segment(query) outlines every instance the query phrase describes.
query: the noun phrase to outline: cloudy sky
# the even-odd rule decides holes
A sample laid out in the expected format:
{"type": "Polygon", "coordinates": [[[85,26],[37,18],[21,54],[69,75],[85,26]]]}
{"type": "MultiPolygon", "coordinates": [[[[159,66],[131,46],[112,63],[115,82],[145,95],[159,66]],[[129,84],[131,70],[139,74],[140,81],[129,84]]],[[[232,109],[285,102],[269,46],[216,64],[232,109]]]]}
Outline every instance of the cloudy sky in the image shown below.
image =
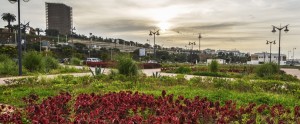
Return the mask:
{"type": "MultiPolygon", "coordinates": [[[[190,42],[195,41],[198,47],[198,34],[201,33],[203,38],[201,40],[201,49],[207,48],[228,50],[237,49],[246,52],[256,52],[269,51],[269,46],[265,44],[267,40],[278,40],[278,31],[274,35],[271,31],[273,25],[277,26],[289,24],[289,33],[282,33],[282,53],[286,54],[295,47],[297,48],[295,52],[295,57],[300,59],[300,0],[31,0],[26,3],[22,1],[21,5],[22,13],[22,22],[26,22],[30,21],[30,26],[35,27],[46,28],[45,2],[57,2],[66,4],[73,7],[73,13],[74,25],[76,28],[76,33],[88,35],[90,32],[98,36],[113,38],[121,38],[130,41],[136,41],[142,43],[146,43],[148,38],[153,45],[153,38],[148,35],[150,30],[161,29],[160,35],[156,39],[156,43],[165,47],[177,46],[182,48],[190,42]]],[[[17,15],[17,4],[11,4],[6,0],[0,0],[0,13],[12,13],[17,15]]],[[[8,24],[0,19],[0,28],[8,24]]],[[[278,44],[273,46],[273,52],[278,52],[278,44]]]]}

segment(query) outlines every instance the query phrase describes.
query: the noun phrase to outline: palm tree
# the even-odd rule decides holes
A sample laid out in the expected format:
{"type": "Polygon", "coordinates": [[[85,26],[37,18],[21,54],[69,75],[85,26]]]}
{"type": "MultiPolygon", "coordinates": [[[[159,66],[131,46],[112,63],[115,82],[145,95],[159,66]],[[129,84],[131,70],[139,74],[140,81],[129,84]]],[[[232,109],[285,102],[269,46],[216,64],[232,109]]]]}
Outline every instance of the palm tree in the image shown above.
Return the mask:
{"type": "Polygon", "coordinates": [[[16,16],[14,14],[8,13],[3,13],[2,16],[2,20],[3,20],[8,22],[8,25],[6,26],[10,31],[11,32],[12,32],[11,27],[12,27],[10,23],[16,21],[16,16]]]}
{"type": "Polygon", "coordinates": [[[43,31],[43,30],[39,28],[36,28],[35,30],[37,33],[39,37],[41,31],[42,33],[43,31]]]}

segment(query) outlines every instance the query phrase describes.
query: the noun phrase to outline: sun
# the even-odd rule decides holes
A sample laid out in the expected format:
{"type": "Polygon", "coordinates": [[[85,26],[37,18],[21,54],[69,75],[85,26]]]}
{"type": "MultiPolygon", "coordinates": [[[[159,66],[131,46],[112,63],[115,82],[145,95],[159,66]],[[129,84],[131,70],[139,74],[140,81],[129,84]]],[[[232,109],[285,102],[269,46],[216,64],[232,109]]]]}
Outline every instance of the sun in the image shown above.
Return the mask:
{"type": "Polygon", "coordinates": [[[158,26],[161,31],[165,31],[169,29],[170,28],[170,24],[167,22],[160,22],[158,25],[158,26]]]}

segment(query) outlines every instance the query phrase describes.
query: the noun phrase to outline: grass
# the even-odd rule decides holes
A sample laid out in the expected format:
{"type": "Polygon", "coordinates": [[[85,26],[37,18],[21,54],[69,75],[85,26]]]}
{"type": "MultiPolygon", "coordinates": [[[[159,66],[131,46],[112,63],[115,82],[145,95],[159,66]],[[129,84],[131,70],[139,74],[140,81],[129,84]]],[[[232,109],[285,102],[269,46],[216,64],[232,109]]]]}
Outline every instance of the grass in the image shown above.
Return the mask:
{"type": "MultiPolygon", "coordinates": [[[[174,94],[175,98],[180,95],[189,98],[194,98],[195,96],[206,97],[210,100],[214,101],[219,100],[222,104],[227,100],[233,100],[240,106],[245,105],[251,102],[254,102],[258,104],[266,104],[270,105],[281,104],[288,107],[293,107],[296,105],[300,105],[299,95],[300,89],[300,84],[296,83],[290,84],[295,89],[289,89],[289,91],[273,90],[263,89],[261,84],[266,82],[255,82],[243,81],[238,85],[233,81],[205,79],[195,79],[188,81],[179,76],[177,77],[163,77],[159,78],[145,77],[141,77],[125,78],[121,76],[111,76],[101,75],[94,78],[88,76],[82,77],[62,76],[52,79],[40,78],[42,79],[33,78],[14,85],[4,86],[0,86],[0,103],[8,104],[16,106],[23,107],[24,105],[22,98],[31,94],[36,94],[43,98],[56,95],[60,92],[69,92],[74,96],[83,93],[97,93],[101,94],[110,92],[127,91],[136,91],[148,94],[152,94],[156,96],[160,96],[162,90],[166,90],[168,94],[174,94]],[[250,87],[251,90],[242,90],[250,87]],[[206,86],[202,86],[205,84],[206,82],[206,86]],[[123,78],[118,79],[119,77],[123,78]]],[[[274,82],[276,85],[285,82],[274,82]]]]}

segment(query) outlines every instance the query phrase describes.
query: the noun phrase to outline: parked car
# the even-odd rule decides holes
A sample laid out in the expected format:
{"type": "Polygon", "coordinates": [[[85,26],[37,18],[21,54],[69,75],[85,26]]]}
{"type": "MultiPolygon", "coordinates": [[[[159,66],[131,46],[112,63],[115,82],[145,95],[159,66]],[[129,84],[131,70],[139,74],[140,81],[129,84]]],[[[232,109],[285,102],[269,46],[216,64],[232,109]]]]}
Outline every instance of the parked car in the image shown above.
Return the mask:
{"type": "Polygon", "coordinates": [[[88,58],[87,57],[86,62],[101,62],[102,60],[98,58],[88,58]]]}
{"type": "Polygon", "coordinates": [[[102,60],[98,58],[86,58],[88,59],[84,60],[84,64],[88,66],[95,67],[102,67],[102,66],[104,62],[102,62],[102,60]]]}

